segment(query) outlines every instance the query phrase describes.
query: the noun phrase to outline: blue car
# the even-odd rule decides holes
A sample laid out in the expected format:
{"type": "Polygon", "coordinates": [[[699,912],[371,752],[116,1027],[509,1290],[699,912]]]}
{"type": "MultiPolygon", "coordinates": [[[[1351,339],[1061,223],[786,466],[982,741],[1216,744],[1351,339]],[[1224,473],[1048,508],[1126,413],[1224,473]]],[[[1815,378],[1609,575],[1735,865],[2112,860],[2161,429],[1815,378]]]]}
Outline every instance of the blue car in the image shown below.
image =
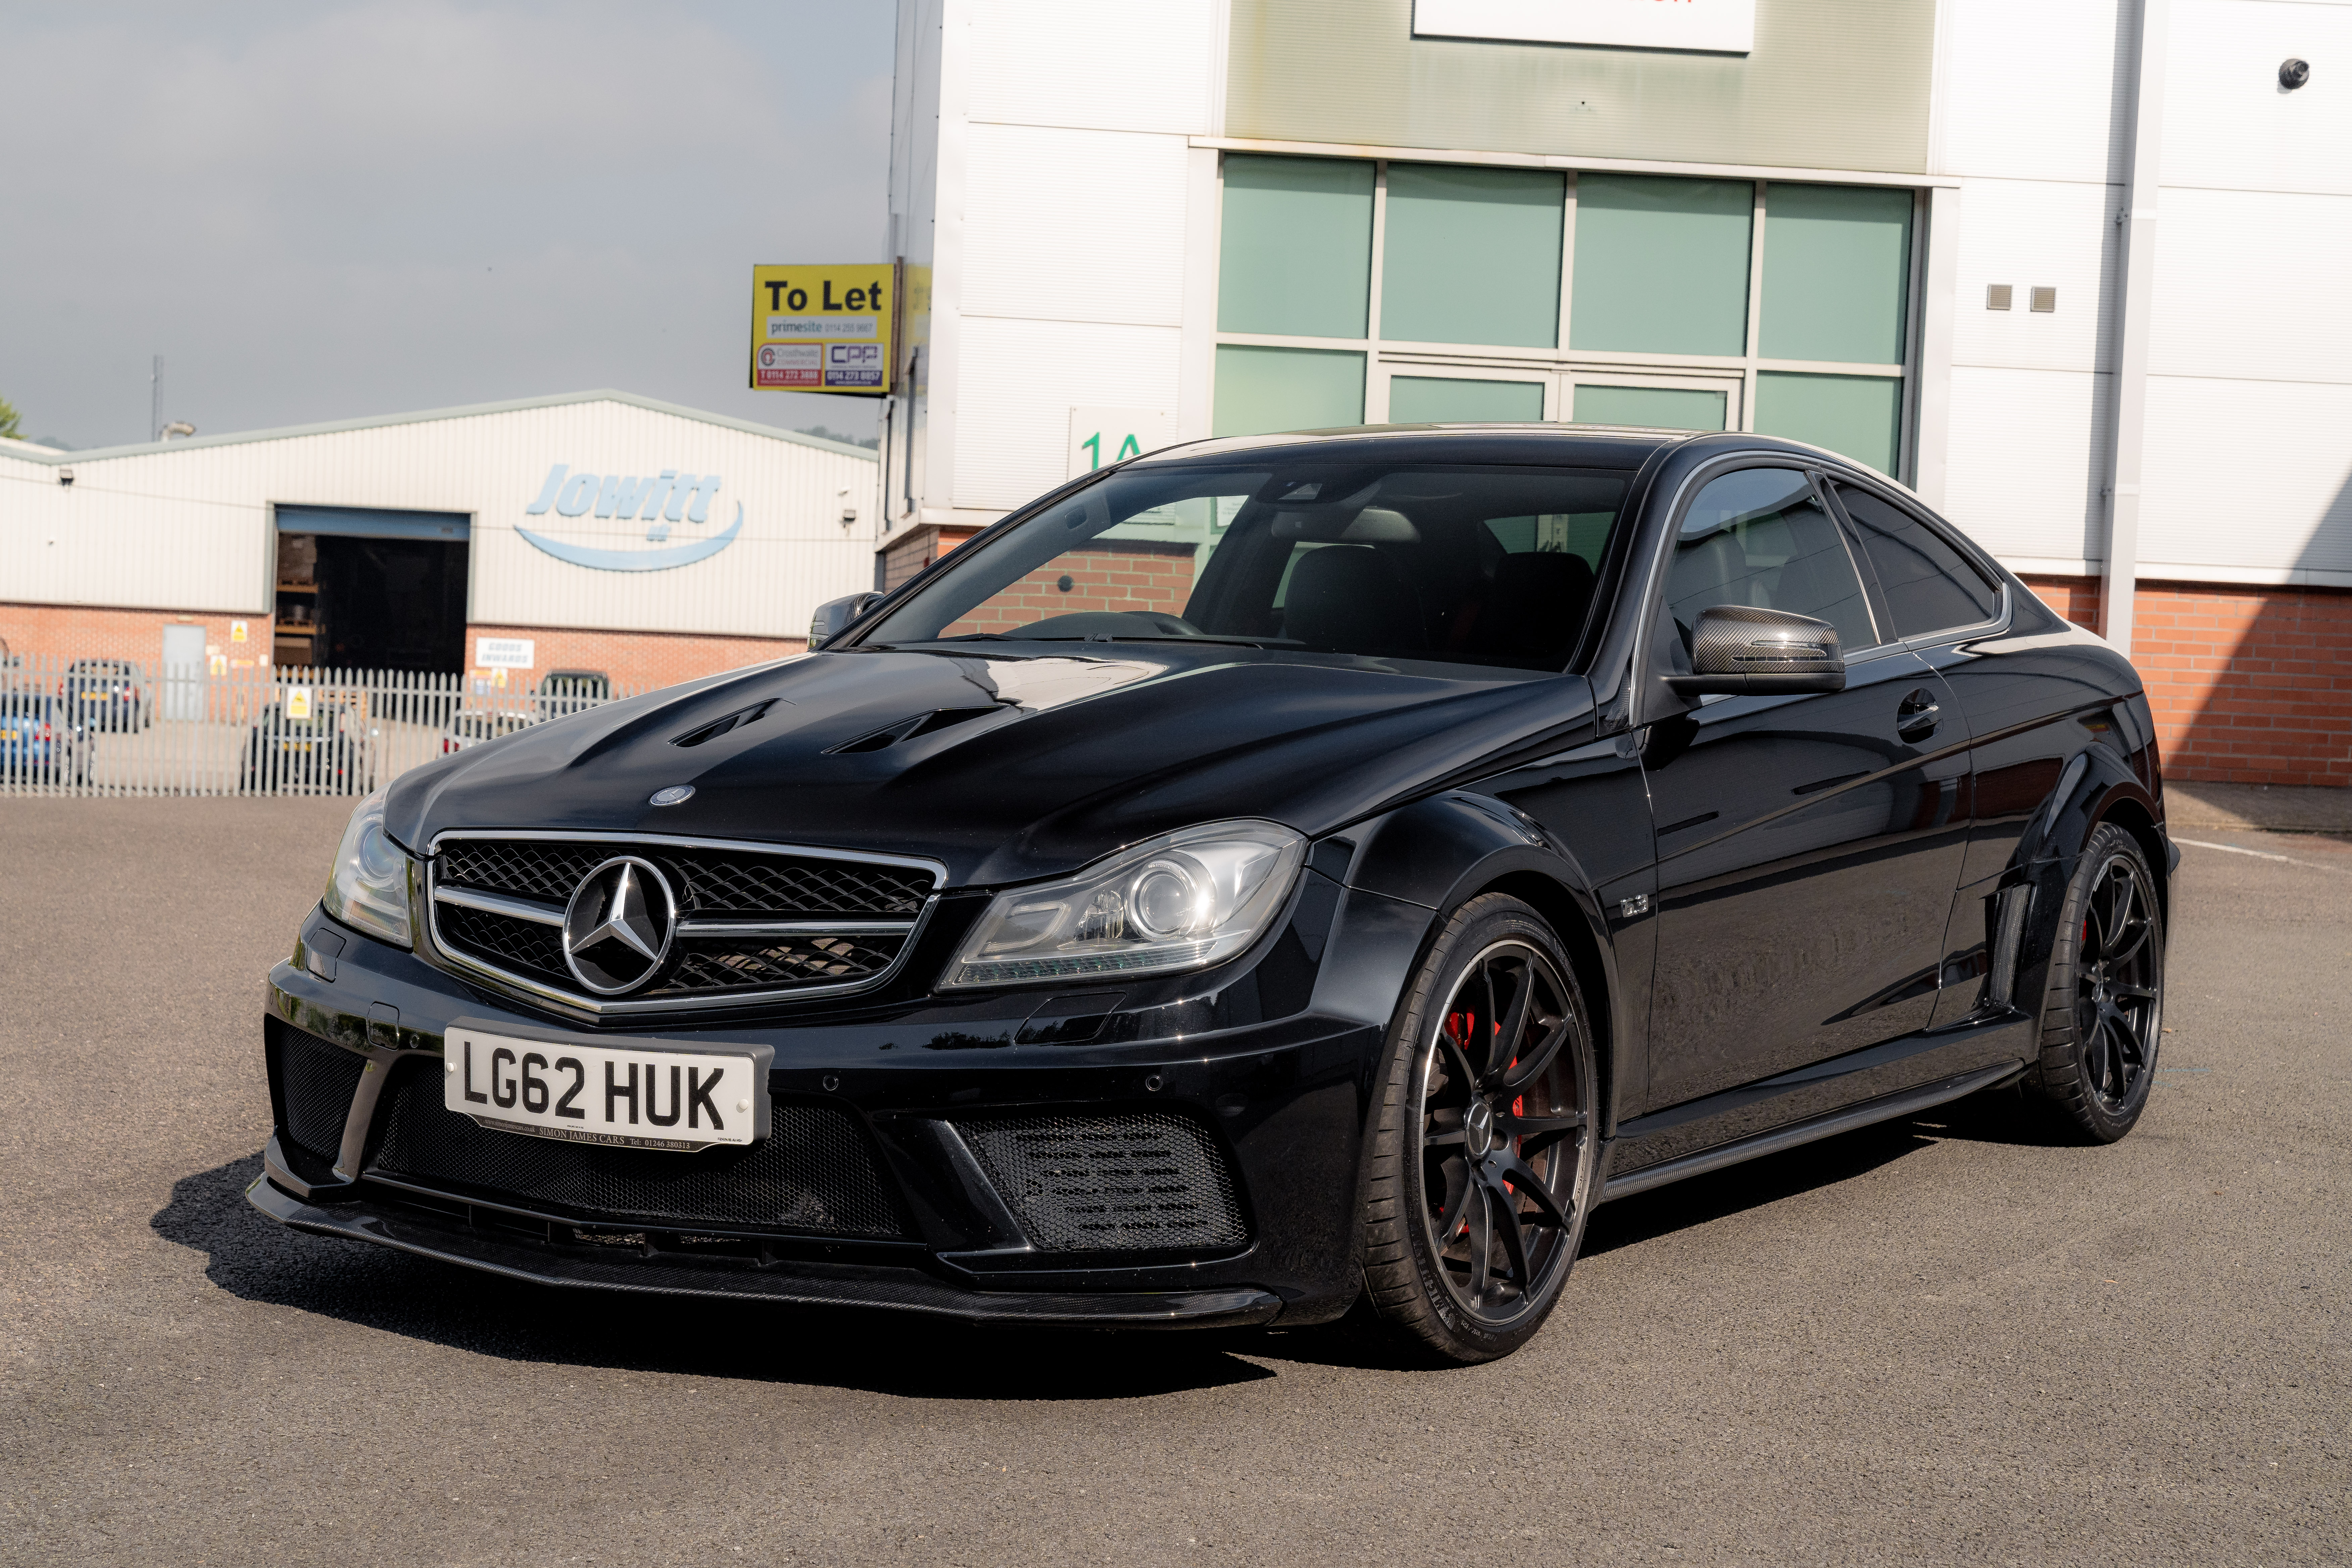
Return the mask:
{"type": "Polygon", "coordinates": [[[60,701],[45,694],[15,691],[0,693],[0,781],[65,784],[86,784],[91,777],[93,744],[89,731],[60,701]]]}

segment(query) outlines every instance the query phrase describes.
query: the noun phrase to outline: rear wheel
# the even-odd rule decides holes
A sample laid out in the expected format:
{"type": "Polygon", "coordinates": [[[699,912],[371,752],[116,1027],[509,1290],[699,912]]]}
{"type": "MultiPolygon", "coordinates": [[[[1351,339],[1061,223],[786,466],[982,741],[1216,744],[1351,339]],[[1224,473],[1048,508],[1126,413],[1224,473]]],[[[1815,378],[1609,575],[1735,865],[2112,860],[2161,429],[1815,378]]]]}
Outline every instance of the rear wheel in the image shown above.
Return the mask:
{"type": "Polygon", "coordinates": [[[2069,885],[2045,993],[2040,1058],[2021,1086],[2056,1126],[2087,1142],[2112,1142],[2127,1134],[2141,1115],[2150,1090],[2161,1037],[2164,934],[2153,874],[2137,839],[2121,826],[2107,823],[2094,832],[2069,885]]]}
{"type": "Polygon", "coordinates": [[[1595,1064],[1588,1015],[1570,963],[1556,935],[1530,905],[1493,893],[1470,901],[1451,918],[1417,975],[1390,1038],[1366,1194],[1365,1287],[1373,1310],[1392,1333],[1423,1353],[1454,1364],[1488,1361],[1515,1350],[1536,1333],[1556,1300],[1579,1247],[1596,1174],[1595,1064]]]}

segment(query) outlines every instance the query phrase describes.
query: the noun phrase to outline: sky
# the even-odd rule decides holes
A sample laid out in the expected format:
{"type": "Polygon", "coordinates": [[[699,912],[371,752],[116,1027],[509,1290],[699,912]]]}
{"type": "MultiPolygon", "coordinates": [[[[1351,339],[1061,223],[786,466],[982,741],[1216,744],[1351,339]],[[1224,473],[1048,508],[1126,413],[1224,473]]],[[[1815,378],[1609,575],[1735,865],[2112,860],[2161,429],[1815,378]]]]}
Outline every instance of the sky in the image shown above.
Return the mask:
{"type": "Polygon", "coordinates": [[[10,82],[0,97],[0,158],[10,219],[0,245],[0,395],[21,411],[21,435],[85,447],[149,440],[151,355],[163,355],[163,415],[211,435],[609,386],[770,425],[872,434],[872,400],[746,388],[751,269],[756,263],[883,260],[894,6],[887,0],[466,4],[445,0],[37,6],[0,0],[10,82]]]}

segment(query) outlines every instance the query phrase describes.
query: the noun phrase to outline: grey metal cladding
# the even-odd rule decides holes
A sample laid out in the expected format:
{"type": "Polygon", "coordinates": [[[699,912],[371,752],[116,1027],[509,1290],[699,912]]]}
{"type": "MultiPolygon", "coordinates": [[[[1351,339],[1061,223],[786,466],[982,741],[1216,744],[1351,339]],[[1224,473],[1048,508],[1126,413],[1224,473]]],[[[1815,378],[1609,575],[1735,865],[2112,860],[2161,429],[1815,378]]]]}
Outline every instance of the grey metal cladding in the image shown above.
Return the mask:
{"type": "Polygon", "coordinates": [[[1911,174],[1926,171],[1936,16],[1931,0],[1756,0],[1755,49],[1747,56],[1412,37],[1412,0],[1232,0],[1224,134],[1233,137],[1433,149],[1541,153],[1911,174]]]}

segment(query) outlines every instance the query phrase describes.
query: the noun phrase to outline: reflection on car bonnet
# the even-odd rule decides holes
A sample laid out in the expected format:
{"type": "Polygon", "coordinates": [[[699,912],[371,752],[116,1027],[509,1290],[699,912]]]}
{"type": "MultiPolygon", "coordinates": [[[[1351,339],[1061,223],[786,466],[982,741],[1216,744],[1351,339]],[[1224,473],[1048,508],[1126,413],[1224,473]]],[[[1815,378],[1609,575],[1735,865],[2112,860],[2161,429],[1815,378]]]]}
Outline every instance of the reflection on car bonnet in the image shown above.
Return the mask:
{"type": "Polygon", "coordinates": [[[1169,665],[1141,659],[1067,658],[1005,658],[959,655],[954,660],[964,678],[988,694],[992,701],[1036,712],[1101,694],[1165,673],[1169,665]]]}

